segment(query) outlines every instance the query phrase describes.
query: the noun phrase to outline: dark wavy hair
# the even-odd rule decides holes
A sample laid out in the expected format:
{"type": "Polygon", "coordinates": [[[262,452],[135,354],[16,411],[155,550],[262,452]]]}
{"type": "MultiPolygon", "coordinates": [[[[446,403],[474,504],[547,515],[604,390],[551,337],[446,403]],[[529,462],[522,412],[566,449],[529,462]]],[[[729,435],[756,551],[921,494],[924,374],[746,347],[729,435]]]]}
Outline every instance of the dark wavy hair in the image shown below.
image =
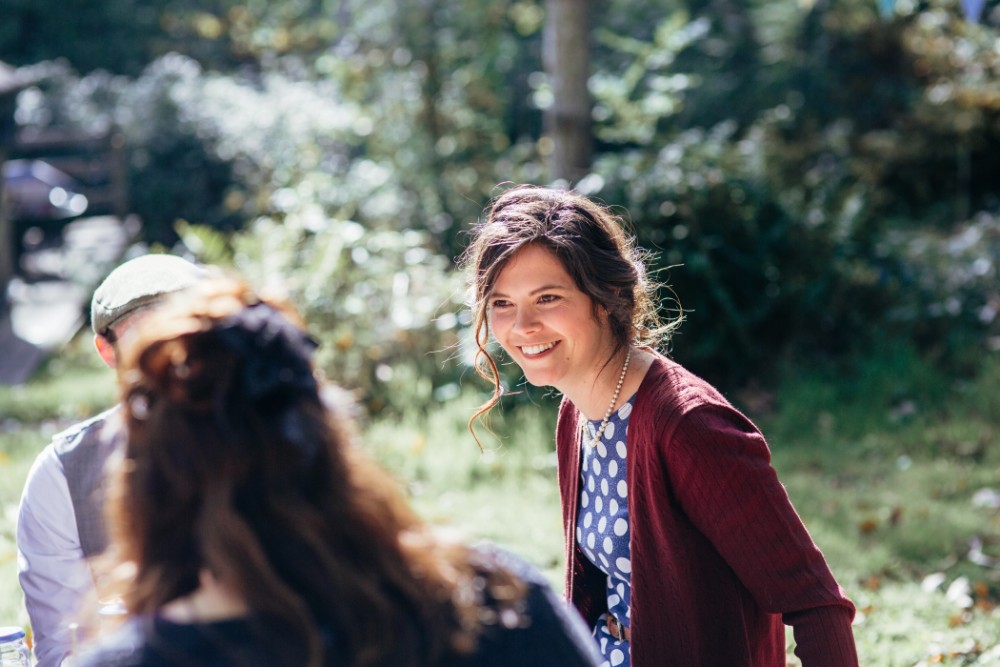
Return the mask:
{"type": "Polygon", "coordinates": [[[488,299],[499,275],[517,253],[528,245],[538,245],[552,252],[559,260],[578,288],[592,300],[595,316],[601,308],[606,312],[615,346],[607,362],[630,344],[664,347],[682,319],[680,312],[667,322],[660,317],[656,294],[660,285],[649,279],[645,266],[648,254],[637,246],[625,223],[607,208],[576,192],[529,185],[512,187],[495,199],[487,209],[485,216],[472,230],[472,240],[460,261],[466,272],[477,354],[475,367],[478,373],[493,384],[493,395],[473,414],[468,426],[478,444],[474,428],[475,421],[487,413],[500,401],[502,389],[497,365],[487,348],[490,339],[488,299]]]}
{"type": "Polygon", "coordinates": [[[313,346],[296,315],[284,303],[262,300],[238,279],[219,277],[171,299],[142,322],[133,341],[124,341],[120,380],[128,436],[124,456],[112,479],[108,513],[112,543],[109,560],[127,565],[117,588],[130,614],[150,615],[163,605],[196,590],[203,568],[244,599],[253,617],[273,619],[269,632],[278,628],[304,650],[306,665],[340,664],[363,667],[385,664],[419,666],[442,664],[451,655],[472,650],[483,623],[479,613],[483,593],[515,602],[525,589],[502,569],[484,574],[472,549],[441,537],[415,515],[389,477],[360,453],[347,422],[327,400],[310,363],[313,346]],[[328,654],[330,633],[336,636],[336,647],[328,654]]]}

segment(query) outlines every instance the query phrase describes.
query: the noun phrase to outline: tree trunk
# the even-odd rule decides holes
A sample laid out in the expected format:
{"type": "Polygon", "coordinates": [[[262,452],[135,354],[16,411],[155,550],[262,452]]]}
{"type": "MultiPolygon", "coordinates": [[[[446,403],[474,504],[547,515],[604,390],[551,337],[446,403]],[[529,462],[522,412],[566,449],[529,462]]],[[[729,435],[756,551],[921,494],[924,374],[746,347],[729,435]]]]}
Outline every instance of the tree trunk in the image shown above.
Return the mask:
{"type": "Polygon", "coordinates": [[[553,145],[549,163],[551,178],[575,181],[587,174],[591,165],[592,142],[591,119],[591,100],[588,89],[590,44],[589,38],[590,0],[546,0],[547,15],[544,33],[543,56],[545,70],[552,87],[553,102],[546,111],[546,131],[553,145]]]}

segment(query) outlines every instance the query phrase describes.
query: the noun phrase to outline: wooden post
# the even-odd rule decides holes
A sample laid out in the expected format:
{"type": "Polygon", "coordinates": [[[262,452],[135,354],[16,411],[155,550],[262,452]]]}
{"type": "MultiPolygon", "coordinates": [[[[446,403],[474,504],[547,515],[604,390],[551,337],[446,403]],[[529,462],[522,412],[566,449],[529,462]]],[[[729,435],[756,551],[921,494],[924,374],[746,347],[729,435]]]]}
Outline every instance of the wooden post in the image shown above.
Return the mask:
{"type": "Polygon", "coordinates": [[[545,116],[546,131],[552,142],[552,151],[549,162],[551,178],[575,181],[587,174],[590,168],[592,155],[591,100],[588,88],[590,44],[590,23],[589,0],[546,0],[547,13],[543,39],[543,54],[544,66],[550,82],[554,99],[545,116]]]}

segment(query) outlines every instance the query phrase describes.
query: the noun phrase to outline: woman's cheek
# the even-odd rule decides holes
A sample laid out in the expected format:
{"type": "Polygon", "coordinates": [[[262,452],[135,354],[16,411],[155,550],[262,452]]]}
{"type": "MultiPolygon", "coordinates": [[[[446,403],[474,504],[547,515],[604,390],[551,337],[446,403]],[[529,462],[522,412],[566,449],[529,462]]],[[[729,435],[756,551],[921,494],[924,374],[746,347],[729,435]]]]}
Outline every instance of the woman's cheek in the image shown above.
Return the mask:
{"type": "Polygon", "coordinates": [[[508,344],[508,338],[510,326],[507,318],[502,315],[493,317],[491,321],[491,330],[494,338],[506,352],[510,353],[511,350],[508,344]]]}

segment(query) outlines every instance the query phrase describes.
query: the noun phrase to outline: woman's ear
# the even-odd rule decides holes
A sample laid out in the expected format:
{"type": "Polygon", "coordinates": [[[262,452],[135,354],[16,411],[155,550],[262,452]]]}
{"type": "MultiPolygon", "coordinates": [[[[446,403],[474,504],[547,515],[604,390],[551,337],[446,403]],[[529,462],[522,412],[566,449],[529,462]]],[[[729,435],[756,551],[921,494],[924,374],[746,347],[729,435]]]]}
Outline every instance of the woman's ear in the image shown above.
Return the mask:
{"type": "Polygon", "coordinates": [[[607,325],[610,320],[610,314],[606,306],[599,304],[595,304],[593,311],[595,319],[600,325],[607,325]]]}
{"type": "Polygon", "coordinates": [[[95,346],[104,363],[111,368],[115,368],[117,364],[116,353],[114,347],[110,341],[103,336],[98,334],[94,337],[95,346]]]}

